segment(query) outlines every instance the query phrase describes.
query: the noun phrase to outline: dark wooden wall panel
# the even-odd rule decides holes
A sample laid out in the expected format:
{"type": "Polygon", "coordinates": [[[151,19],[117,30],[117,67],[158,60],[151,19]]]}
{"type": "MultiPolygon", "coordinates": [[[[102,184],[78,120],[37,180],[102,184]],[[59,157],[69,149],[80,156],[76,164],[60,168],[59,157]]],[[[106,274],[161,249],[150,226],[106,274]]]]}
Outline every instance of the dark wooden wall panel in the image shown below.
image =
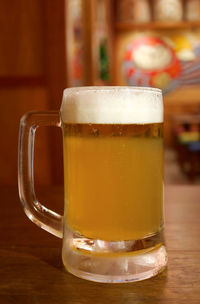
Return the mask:
{"type": "MultiPolygon", "coordinates": [[[[46,26],[46,42],[48,46],[46,55],[47,57],[47,78],[49,98],[50,105],[51,109],[58,110],[61,106],[63,91],[67,85],[66,59],[65,22],[65,8],[64,1],[53,1],[45,0],[46,6],[45,14],[46,26]]],[[[60,129],[53,128],[51,132],[51,138],[50,147],[52,163],[52,174],[53,184],[63,184],[63,171],[62,148],[62,143],[61,145],[62,138],[60,129]]]]}
{"type": "Polygon", "coordinates": [[[0,76],[38,75],[45,74],[45,43],[44,20],[44,2],[40,0],[8,0],[4,1],[0,1],[0,76]]]}
{"type": "MultiPolygon", "coordinates": [[[[19,122],[24,113],[34,110],[45,110],[47,107],[47,91],[43,88],[16,88],[11,90],[5,89],[0,89],[0,118],[1,132],[0,149],[1,153],[0,162],[0,184],[17,184],[17,166],[18,142],[19,122]]],[[[44,127],[36,137],[36,144],[35,148],[37,152],[36,156],[35,176],[38,183],[43,184],[49,184],[51,181],[51,175],[49,145],[49,140],[47,132],[44,127]]]]}
{"type": "MultiPolygon", "coordinates": [[[[59,109],[61,102],[62,92],[66,85],[65,70],[66,72],[65,53],[65,33],[64,10],[64,0],[55,1],[43,0],[8,0],[4,1],[0,1],[0,110],[0,124],[1,132],[0,149],[1,153],[0,164],[0,184],[17,184],[17,163],[19,122],[22,115],[28,111],[39,110],[48,110],[59,109]]],[[[45,128],[36,132],[36,136],[35,179],[37,183],[45,185],[62,182],[62,155],[61,130],[53,131],[45,128]]]]}

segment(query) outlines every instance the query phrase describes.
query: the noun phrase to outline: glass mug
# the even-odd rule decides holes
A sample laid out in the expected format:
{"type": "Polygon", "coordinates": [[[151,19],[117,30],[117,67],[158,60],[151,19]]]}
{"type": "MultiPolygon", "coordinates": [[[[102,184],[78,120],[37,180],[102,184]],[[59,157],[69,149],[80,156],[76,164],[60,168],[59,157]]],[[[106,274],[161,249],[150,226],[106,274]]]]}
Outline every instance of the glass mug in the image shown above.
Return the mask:
{"type": "Polygon", "coordinates": [[[64,90],[60,112],[37,112],[27,113],[21,120],[19,146],[19,188],[20,198],[26,214],[32,221],[42,228],[63,239],[62,257],[65,268],[71,273],[79,277],[98,282],[125,282],[142,280],[153,276],[163,270],[167,263],[167,257],[163,233],[164,226],[163,219],[163,109],[162,94],[159,89],[136,87],[84,87],[80,88],[69,88],[64,90]],[[64,217],[46,208],[39,203],[34,193],[33,161],[34,135],[38,126],[61,126],[63,134],[64,180],[64,217]]]}

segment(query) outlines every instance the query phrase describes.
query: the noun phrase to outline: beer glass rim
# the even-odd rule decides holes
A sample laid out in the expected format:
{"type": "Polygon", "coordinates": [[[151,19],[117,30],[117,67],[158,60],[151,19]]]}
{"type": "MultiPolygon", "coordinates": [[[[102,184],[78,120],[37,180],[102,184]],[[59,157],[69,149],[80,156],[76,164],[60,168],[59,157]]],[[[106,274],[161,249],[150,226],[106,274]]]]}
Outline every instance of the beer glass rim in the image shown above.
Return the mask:
{"type": "Polygon", "coordinates": [[[75,87],[65,88],[63,93],[64,97],[66,95],[84,91],[112,91],[116,90],[118,91],[122,91],[147,92],[154,93],[162,95],[162,90],[158,88],[137,86],[83,86],[81,87],[75,87]]]}

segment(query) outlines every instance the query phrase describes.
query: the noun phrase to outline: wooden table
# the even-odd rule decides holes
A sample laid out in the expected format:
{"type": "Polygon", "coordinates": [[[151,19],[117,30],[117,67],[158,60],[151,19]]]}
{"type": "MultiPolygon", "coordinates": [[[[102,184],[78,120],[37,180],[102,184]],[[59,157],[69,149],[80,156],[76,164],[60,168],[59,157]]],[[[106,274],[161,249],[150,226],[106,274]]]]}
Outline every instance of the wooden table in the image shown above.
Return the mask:
{"type": "MultiPolygon", "coordinates": [[[[166,188],[166,197],[165,201],[166,211],[166,240],[169,257],[168,269],[158,276],[141,282],[124,284],[109,284],[95,283],[80,279],[66,272],[63,268],[61,260],[61,240],[40,229],[28,220],[23,211],[19,201],[17,189],[9,187],[1,188],[1,215],[0,226],[1,238],[0,261],[0,304],[15,303],[40,303],[63,303],[77,304],[94,303],[110,303],[143,304],[147,303],[160,304],[164,303],[189,304],[200,303],[200,186],[171,186],[166,188]]],[[[57,211],[62,212],[63,193],[61,188],[47,188],[39,192],[38,198],[48,206],[57,211]]]]}

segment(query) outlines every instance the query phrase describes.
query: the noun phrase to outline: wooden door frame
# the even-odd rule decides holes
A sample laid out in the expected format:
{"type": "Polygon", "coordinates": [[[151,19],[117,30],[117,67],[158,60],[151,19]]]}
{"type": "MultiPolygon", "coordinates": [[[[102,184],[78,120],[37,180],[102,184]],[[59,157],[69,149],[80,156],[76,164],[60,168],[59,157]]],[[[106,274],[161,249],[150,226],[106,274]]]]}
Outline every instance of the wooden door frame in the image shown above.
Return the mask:
{"type": "MultiPolygon", "coordinates": [[[[66,51],[65,28],[65,4],[64,0],[54,1],[44,0],[45,20],[46,44],[46,61],[47,81],[47,85],[49,104],[49,110],[59,110],[61,105],[63,91],[67,86],[66,59],[66,51]]],[[[52,184],[59,184],[63,183],[63,161],[62,157],[63,153],[62,148],[62,136],[60,130],[51,129],[50,137],[50,146],[52,167],[52,184]]]]}

